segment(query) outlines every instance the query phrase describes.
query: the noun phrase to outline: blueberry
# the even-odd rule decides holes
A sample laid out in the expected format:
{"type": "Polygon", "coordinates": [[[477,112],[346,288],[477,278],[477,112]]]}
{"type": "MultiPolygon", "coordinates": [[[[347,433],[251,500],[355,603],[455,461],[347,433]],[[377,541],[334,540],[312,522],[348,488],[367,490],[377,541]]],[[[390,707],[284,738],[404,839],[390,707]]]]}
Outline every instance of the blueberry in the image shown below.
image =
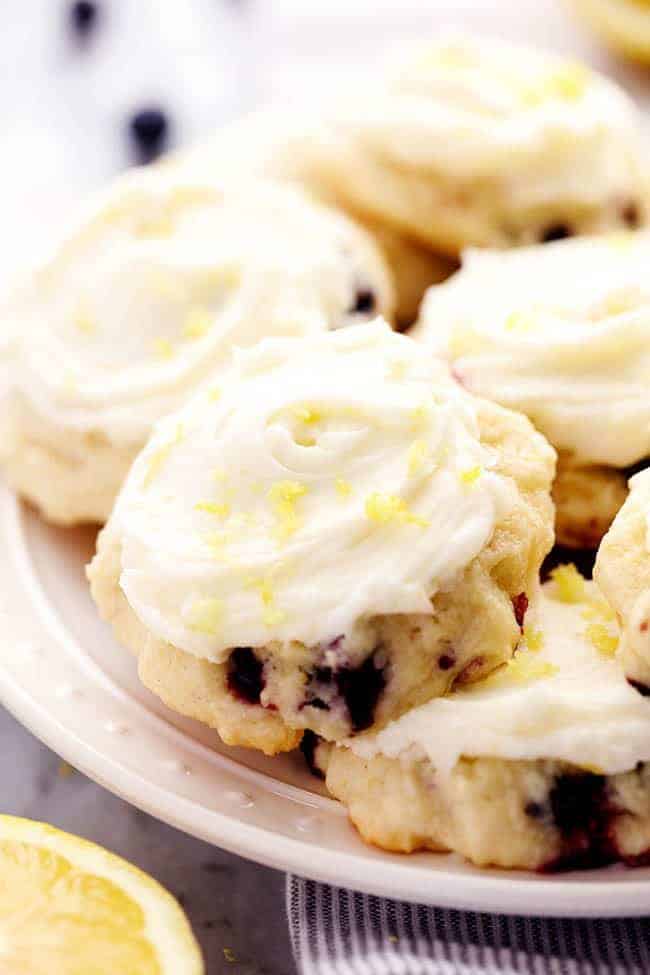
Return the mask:
{"type": "Polygon", "coordinates": [[[353,304],[351,308],[351,313],[355,314],[368,315],[374,313],[376,306],[376,297],[374,293],[370,288],[364,287],[359,287],[356,291],[353,304]]]}
{"type": "Polygon", "coordinates": [[[163,152],[167,145],[169,134],[169,121],[164,111],[157,107],[147,107],[134,112],[129,121],[129,131],[137,160],[141,163],[148,163],[153,161],[163,152]]]}
{"type": "Polygon", "coordinates": [[[540,236],[541,243],[546,243],[563,239],[573,236],[573,232],[570,226],[564,223],[556,223],[549,226],[543,230],[540,236]]]}
{"type": "Polygon", "coordinates": [[[240,647],[233,650],[229,657],[227,681],[230,692],[250,704],[259,704],[265,684],[263,673],[263,662],[258,658],[250,647],[240,647]]]}
{"type": "Polygon", "coordinates": [[[91,0],[78,0],[69,7],[69,18],[72,28],[79,37],[84,39],[88,37],[96,26],[99,14],[99,8],[97,4],[91,0]]]}
{"type": "Polygon", "coordinates": [[[317,750],[319,743],[319,739],[317,735],[310,730],[306,730],[301,741],[300,748],[306,763],[311,773],[319,779],[324,780],[325,776],[322,770],[317,763],[317,750]]]}
{"type": "Polygon", "coordinates": [[[639,227],[642,221],[641,216],[641,211],[639,206],[634,200],[630,200],[624,204],[621,210],[621,216],[624,223],[633,230],[639,227]]]}
{"type": "Polygon", "coordinates": [[[562,850],[559,856],[542,867],[544,872],[572,869],[589,869],[605,865],[618,858],[618,854],[611,828],[616,812],[609,799],[606,777],[599,774],[577,772],[560,775],[556,778],[549,794],[549,803],[553,821],[562,838],[562,850]]]}
{"type": "Polygon", "coordinates": [[[438,658],[438,666],[440,670],[445,671],[450,670],[454,666],[456,662],[456,656],[452,653],[442,653],[438,658]]]}

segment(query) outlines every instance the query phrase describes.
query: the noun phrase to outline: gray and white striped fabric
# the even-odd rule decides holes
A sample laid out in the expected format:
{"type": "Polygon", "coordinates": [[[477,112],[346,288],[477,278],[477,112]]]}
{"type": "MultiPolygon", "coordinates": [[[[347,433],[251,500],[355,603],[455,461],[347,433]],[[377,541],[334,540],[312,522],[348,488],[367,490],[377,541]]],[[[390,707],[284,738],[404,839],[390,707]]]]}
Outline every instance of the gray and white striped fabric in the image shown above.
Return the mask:
{"type": "Polygon", "coordinates": [[[335,888],[289,875],[287,879],[287,908],[293,952],[299,975],[484,975],[646,975],[650,974],[650,919],[574,920],[523,918],[465,912],[406,904],[335,888]]]}

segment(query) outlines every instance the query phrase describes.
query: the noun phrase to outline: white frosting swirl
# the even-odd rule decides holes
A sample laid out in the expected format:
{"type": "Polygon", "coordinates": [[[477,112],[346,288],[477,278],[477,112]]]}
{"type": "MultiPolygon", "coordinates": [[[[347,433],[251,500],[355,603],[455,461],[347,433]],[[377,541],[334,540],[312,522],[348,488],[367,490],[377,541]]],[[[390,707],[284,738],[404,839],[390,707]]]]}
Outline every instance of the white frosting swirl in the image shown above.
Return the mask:
{"type": "MultiPolygon", "coordinates": [[[[434,42],[417,46],[408,61],[389,73],[386,79],[361,99],[349,99],[340,114],[370,149],[399,168],[437,174],[457,183],[473,184],[481,194],[489,186],[502,188],[494,198],[505,220],[508,213],[544,206],[559,199],[596,204],[639,187],[640,168],[638,114],[631,100],[614,83],[589,71],[585,66],[539,50],[482,37],[444,31],[434,42]]],[[[468,208],[477,201],[467,198],[468,208]]],[[[428,205],[425,196],[418,202],[428,205]]]]}
{"type": "Polygon", "coordinates": [[[162,421],[131,471],[108,527],[122,542],[121,586],[134,612],[154,635],[198,656],[220,661],[232,647],[262,645],[274,639],[314,645],[349,632],[357,621],[382,613],[431,613],[430,597],[469,563],[491,539],[497,517],[513,501],[513,482],[491,470],[494,455],[480,443],[473,401],[450,380],[446,367],[380,321],[333,333],[315,333],[301,339],[270,339],[241,354],[219,392],[201,392],[179,413],[162,421]]]}
{"type": "Polygon", "coordinates": [[[650,232],[641,232],[560,242],[505,253],[468,252],[461,269],[449,282],[429,290],[414,336],[451,361],[457,376],[470,391],[526,413],[556,448],[574,453],[580,461],[623,467],[650,456],[650,232]]]}
{"type": "Polygon", "coordinates": [[[127,174],[100,198],[20,291],[6,313],[16,338],[12,347],[11,380],[37,414],[57,429],[99,432],[118,445],[144,442],[155,419],[178,407],[199,382],[227,363],[233,345],[249,346],[265,335],[300,334],[341,326],[371,317],[353,312],[358,290],[371,293],[372,312],[390,309],[390,290],[381,260],[365,235],[342,216],[313,203],[297,189],[260,180],[216,185],[173,171],[145,170],[127,174]]]}
{"type": "Polygon", "coordinates": [[[638,761],[650,761],[650,702],[629,685],[614,655],[618,630],[612,614],[592,584],[584,584],[584,597],[577,603],[558,602],[550,582],[541,595],[536,622],[526,628],[532,648],[523,648],[511,664],[487,680],[413,710],[377,733],[348,740],[345,744],[361,757],[368,758],[378,754],[406,759],[426,756],[441,774],[447,774],[462,756],[523,760],[560,760],[609,775],[633,769],[638,761]]]}

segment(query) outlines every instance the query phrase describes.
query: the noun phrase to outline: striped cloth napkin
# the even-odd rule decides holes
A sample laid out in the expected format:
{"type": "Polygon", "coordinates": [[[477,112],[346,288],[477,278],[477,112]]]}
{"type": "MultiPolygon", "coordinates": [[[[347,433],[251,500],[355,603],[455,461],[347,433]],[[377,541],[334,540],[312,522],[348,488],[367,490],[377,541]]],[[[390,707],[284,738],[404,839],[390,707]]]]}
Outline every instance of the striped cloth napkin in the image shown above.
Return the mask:
{"type": "Polygon", "coordinates": [[[432,908],[392,901],[289,876],[286,890],[289,925],[294,958],[299,975],[484,975],[615,975],[650,975],[650,919],[572,920],[513,917],[432,908]]]}

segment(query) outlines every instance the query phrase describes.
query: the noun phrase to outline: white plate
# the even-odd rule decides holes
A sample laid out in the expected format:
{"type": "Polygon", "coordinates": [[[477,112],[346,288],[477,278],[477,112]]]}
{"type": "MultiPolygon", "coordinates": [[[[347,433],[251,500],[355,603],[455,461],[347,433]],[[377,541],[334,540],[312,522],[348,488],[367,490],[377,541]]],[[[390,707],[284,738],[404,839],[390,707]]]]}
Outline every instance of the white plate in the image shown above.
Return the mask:
{"type": "Polygon", "coordinates": [[[4,553],[0,570],[0,609],[3,637],[0,643],[0,696],[4,704],[32,731],[76,767],[122,797],[163,820],[219,846],[268,865],[362,891],[436,905],[513,913],[583,916],[641,915],[650,913],[650,869],[617,868],[553,877],[474,869],[453,856],[420,854],[404,857],[370,849],[360,842],[339,805],[323,795],[297,755],[270,760],[249,751],[225,748],[211,731],[173,714],[139,685],[131,656],[117,645],[95,613],[82,570],[93,550],[94,532],[49,528],[0,485],[0,545],[4,553]]]}

